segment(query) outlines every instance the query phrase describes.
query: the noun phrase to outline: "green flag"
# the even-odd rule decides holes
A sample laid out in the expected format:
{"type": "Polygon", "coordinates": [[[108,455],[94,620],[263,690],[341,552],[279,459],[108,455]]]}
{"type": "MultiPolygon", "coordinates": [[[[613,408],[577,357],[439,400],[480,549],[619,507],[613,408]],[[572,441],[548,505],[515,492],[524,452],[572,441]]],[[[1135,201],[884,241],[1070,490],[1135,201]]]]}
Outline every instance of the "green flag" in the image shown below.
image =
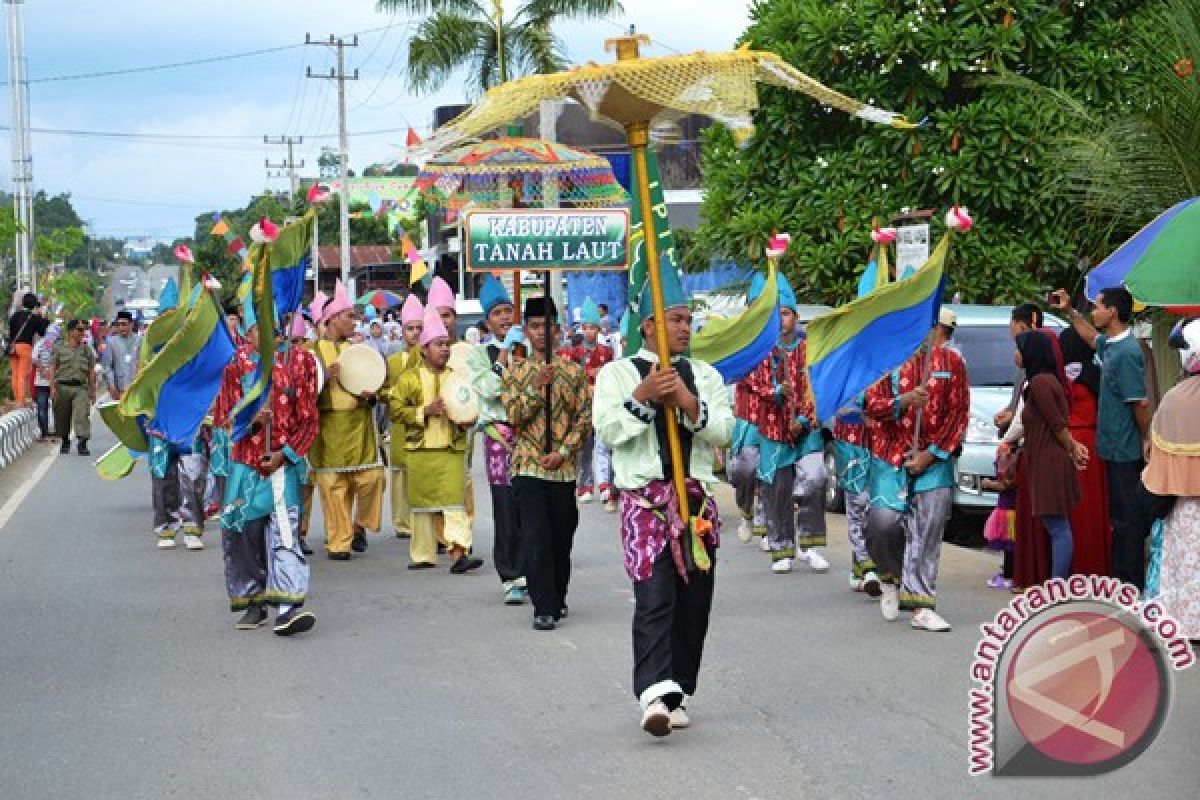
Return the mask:
{"type": "MultiPolygon", "coordinates": [[[[626,313],[629,320],[626,353],[636,353],[642,346],[640,327],[641,318],[638,312],[639,298],[648,276],[648,262],[645,249],[646,217],[641,207],[640,194],[636,189],[630,192],[632,199],[632,221],[630,245],[632,251],[629,290],[626,313]]],[[[677,264],[674,241],[670,226],[667,207],[664,200],[657,157],[653,150],[647,149],[646,155],[651,207],[649,217],[653,234],[657,237],[660,271],[677,270],[677,264]]]]}

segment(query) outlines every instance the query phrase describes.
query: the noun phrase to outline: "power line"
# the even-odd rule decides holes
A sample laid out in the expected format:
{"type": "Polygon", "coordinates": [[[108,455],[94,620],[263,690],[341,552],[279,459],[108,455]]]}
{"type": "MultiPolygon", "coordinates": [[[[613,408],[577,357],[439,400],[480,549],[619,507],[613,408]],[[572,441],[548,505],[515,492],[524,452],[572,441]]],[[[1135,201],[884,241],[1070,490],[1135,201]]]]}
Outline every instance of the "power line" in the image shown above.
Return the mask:
{"type": "MultiPolygon", "coordinates": [[[[75,74],[62,75],[28,79],[26,83],[42,83],[81,80],[143,73],[182,68],[255,57],[304,47],[306,43],[296,43],[268,48],[264,48],[190,60],[160,64],[75,74]]],[[[366,35],[387,30],[393,26],[394,22],[383,26],[379,26],[348,34],[346,36],[366,35]]]]}
{"type": "MultiPolygon", "coordinates": [[[[185,142],[198,141],[223,142],[229,144],[252,141],[261,144],[261,135],[239,135],[153,133],[110,131],[95,131],[75,129],[40,128],[29,128],[32,133],[97,138],[111,138],[150,141],[160,140],[185,142]]],[[[391,134],[403,131],[407,128],[387,128],[373,130],[349,132],[349,136],[367,136],[391,134]]],[[[322,139],[333,139],[339,137],[340,133],[305,134],[307,138],[322,139]]],[[[12,128],[7,125],[0,125],[0,131],[8,131],[12,128]]],[[[312,77],[329,77],[315,75],[312,77]]]]}

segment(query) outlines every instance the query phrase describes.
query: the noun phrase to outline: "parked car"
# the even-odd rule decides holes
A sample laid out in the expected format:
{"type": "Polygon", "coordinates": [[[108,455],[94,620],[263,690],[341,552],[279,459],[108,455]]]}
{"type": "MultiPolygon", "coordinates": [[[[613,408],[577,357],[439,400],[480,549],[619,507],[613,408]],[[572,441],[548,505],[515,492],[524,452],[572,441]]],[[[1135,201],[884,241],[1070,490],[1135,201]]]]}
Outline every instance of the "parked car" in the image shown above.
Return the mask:
{"type": "MultiPolygon", "coordinates": [[[[995,476],[994,465],[999,436],[993,421],[996,413],[1008,405],[1012,397],[1017,372],[1013,362],[1014,343],[1008,330],[1013,306],[947,304],[957,315],[958,324],[952,342],[964,358],[971,387],[970,415],[960,454],[956,461],[956,484],[954,498],[954,512],[959,515],[987,515],[996,505],[996,494],[981,488],[984,478],[995,476]]],[[[830,481],[826,495],[826,508],[831,511],[843,511],[844,501],[836,481],[830,481]]],[[[1066,325],[1061,319],[1047,315],[1045,325],[1060,331],[1066,325]]],[[[835,475],[832,448],[827,446],[826,459],[831,475],[835,475]]]]}

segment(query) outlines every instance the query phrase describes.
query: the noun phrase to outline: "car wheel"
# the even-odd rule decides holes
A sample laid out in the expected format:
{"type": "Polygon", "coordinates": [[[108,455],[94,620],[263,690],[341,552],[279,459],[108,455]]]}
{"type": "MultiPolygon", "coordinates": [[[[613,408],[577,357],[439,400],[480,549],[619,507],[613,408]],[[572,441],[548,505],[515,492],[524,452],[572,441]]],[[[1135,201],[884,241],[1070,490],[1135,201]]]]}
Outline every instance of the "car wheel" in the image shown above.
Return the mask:
{"type": "Polygon", "coordinates": [[[834,513],[842,513],[845,509],[845,498],[837,477],[838,473],[832,447],[827,445],[824,450],[824,459],[828,478],[824,501],[825,510],[834,513]]]}

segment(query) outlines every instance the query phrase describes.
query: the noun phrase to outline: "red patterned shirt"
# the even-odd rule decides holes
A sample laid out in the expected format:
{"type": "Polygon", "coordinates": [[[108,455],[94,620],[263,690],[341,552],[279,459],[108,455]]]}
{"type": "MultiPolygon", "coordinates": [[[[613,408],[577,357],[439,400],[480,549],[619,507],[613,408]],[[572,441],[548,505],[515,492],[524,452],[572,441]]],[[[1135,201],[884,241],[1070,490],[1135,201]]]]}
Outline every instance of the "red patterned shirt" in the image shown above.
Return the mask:
{"type": "MultiPolygon", "coordinates": [[[[277,451],[287,447],[297,456],[304,457],[318,434],[318,420],[315,359],[311,352],[301,347],[289,347],[286,353],[276,351],[272,375],[271,402],[271,450],[277,451]]],[[[254,346],[248,343],[238,349],[233,361],[226,367],[221,387],[214,408],[215,425],[228,427],[231,413],[243,396],[243,377],[253,375],[256,367],[254,346]]],[[[263,474],[260,463],[266,445],[263,428],[256,424],[249,434],[232,446],[232,459],[259,470],[263,474]]]]}
{"type": "Polygon", "coordinates": [[[598,342],[590,348],[583,344],[561,349],[558,354],[579,364],[583,367],[586,374],[589,386],[594,386],[596,376],[602,367],[614,360],[614,353],[613,348],[598,342]]]}
{"type": "Polygon", "coordinates": [[[735,392],[735,414],[756,426],[761,436],[779,442],[794,443],[797,437],[793,437],[789,429],[790,423],[798,420],[812,424],[816,415],[805,368],[806,342],[801,339],[791,351],[777,346],[767,358],[737,385],[735,392]],[[784,397],[780,390],[782,384],[790,381],[793,387],[792,397],[784,397]]]}
{"type": "MultiPolygon", "coordinates": [[[[919,450],[928,450],[942,460],[949,458],[960,446],[968,424],[970,409],[970,389],[965,364],[957,352],[947,347],[935,347],[929,359],[927,385],[930,399],[923,410],[919,450]]],[[[899,411],[899,395],[912,391],[920,382],[922,371],[925,367],[925,355],[920,350],[895,373],[885,377],[867,391],[864,410],[871,419],[870,449],[876,457],[897,467],[902,466],[912,451],[917,411],[914,407],[899,411]]]]}

